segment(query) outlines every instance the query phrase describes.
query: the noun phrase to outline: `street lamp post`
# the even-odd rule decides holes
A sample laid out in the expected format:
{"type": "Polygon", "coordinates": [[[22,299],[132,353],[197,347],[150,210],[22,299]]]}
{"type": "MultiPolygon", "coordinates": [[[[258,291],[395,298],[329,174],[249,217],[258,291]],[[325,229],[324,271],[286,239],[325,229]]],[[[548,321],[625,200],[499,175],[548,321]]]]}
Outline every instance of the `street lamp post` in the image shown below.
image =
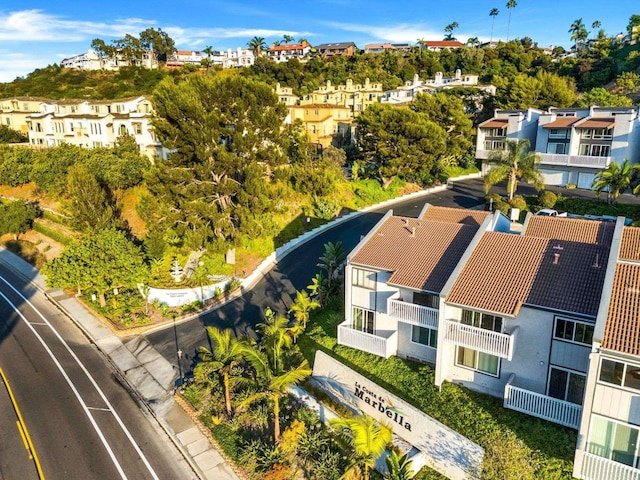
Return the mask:
{"type": "Polygon", "coordinates": [[[183,353],[179,346],[176,322],[176,315],[173,311],[173,325],[174,333],[175,345],[177,356],[179,374],[179,378],[176,382],[176,386],[182,386],[184,378],[182,370],[181,361],[182,355],[183,353]]]}

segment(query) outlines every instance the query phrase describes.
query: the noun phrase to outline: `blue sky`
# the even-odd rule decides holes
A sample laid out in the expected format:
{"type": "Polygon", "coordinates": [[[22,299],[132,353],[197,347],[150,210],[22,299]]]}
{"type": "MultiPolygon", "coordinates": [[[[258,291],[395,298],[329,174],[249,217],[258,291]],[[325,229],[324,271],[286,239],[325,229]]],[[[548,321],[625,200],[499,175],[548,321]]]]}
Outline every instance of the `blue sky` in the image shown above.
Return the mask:
{"type": "MultiPolygon", "coordinates": [[[[414,42],[419,38],[441,41],[445,26],[455,21],[460,25],[453,34],[462,42],[473,36],[488,41],[491,33],[490,9],[499,8],[493,31],[493,40],[506,39],[509,13],[505,0],[397,0],[393,1],[365,0],[264,1],[164,0],[54,0],[0,0],[0,82],[6,82],[69,56],[88,51],[92,39],[101,38],[108,42],[129,33],[135,35],[149,27],[164,29],[176,41],[177,49],[198,50],[210,45],[215,49],[237,48],[255,36],[265,37],[268,43],[282,38],[283,34],[306,38],[313,44],[353,40],[361,49],[367,42],[414,42]]],[[[597,19],[609,36],[625,31],[630,15],[640,13],[640,4],[635,0],[519,0],[511,12],[509,38],[530,37],[541,46],[561,45],[567,48],[571,45],[568,29],[574,20],[582,18],[588,29],[597,19]]]]}

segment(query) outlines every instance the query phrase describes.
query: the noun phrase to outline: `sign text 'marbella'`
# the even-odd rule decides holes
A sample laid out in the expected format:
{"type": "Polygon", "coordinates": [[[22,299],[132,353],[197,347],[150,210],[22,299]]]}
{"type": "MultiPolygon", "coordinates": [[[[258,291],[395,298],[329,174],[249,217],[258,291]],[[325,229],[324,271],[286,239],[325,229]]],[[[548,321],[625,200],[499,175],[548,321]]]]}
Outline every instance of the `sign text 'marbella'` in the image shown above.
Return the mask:
{"type": "Polygon", "coordinates": [[[372,408],[383,414],[392,421],[405,428],[406,430],[411,431],[411,424],[405,419],[404,412],[390,404],[390,400],[375,394],[375,393],[359,383],[355,380],[354,384],[355,388],[354,395],[372,408]]]}

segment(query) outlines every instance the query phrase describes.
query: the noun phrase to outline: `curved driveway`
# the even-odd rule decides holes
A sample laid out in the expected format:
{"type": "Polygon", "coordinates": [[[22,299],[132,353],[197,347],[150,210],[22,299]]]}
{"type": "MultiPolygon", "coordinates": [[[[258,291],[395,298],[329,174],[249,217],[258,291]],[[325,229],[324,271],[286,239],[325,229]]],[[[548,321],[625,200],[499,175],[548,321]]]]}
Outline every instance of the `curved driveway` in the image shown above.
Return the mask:
{"type": "Polygon", "coordinates": [[[167,359],[175,364],[177,360],[175,335],[177,334],[179,347],[184,353],[182,369],[188,371],[197,348],[208,343],[204,326],[213,325],[222,328],[232,328],[238,335],[253,334],[253,327],[264,319],[263,312],[267,306],[284,314],[295,297],[296,291],[307,287],[318,270],[318,259],[324,252],[324,245],[328,242],[341,241],[347,253],[351,251],[359,241],[380,219],[391,208],[396,215],[417,217],[426,202],[441,206],[472,208],[482,204],[484,195],[482,179],[460,181],[448,190],[401,202],[388,207],[370,212],[338,225],[325,231],[303,244],[279,261],[252,289],[233,301],[223,306],[177,326],[175,334],[172,327],[146,335],[147,340],[167,359]]]}

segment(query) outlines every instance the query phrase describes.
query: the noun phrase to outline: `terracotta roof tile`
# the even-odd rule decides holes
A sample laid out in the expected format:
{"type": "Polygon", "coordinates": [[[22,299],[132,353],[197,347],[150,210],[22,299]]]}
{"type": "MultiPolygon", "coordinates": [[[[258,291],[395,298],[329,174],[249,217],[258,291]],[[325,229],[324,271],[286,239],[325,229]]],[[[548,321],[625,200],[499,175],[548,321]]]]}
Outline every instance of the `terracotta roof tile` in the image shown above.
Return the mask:
{"type": "Polygon", "coordinates": [[[634,261],[640,261],[640,228],[634,227],[624,227],[619,258],[622,259],[634,261]]]}
{"type": "Polygon", "coordinates": [[[529,218],[524,235],[563,241],[578,242],[599,245],[610,246],[616,223],[572,218],[538,216],[534,215],[529,218]]]}
{"type": "Polygon", "coordinates": [[[569,116],[567,117],[558,117],[553,121],[542,126],[546,129],[553,128],[568,128],[579,121],[583,119],[583,117],[573,117],[569,116]]]}
{"type": "Polygon", "coordinates": [[[611,117],[612,118],[588,118],[578,124],[575,125],[576,128],[605,128],[609,129],[614,127],[615,123],[615,119],[611,117]]]}
{"type": "Polygon", "coordinates": [[[507,126],[508,124],[508,119],[506,118],[493,118],[484,122],[479,125],[480,128],[503,128],[507,126]]]}
{"type": "Polygon", "coordinates": [[[442,207],[431,205],[430,204],[426,211],[421,218],[423,220],[427,220],[451,223],[459,223],[479,227],[487,216],[491,215],[491,212],[479,210],[473,210],[457,208],[442,207]]]}
{"type": "Polygon", "coordinates": [[[362,265],[393,272],[390,278],[389,283],[419,290],[424,290],[439,293],[450,276],[477,230],[477,227],[466,225],[422,220],[413,218],[392,216],[387,219],[367,242],[351,259],[352,264],[362,265]],[[415,227],[415,234],[411,233],[415,227]]]}
{"type": "Polygon", "coordinates": [[[603,348],[617,351],[633,355],[640,355],[640,264],[617,263],[612,294],[602,345],[603,348]]]}
{"type": "Polygon", "coordinates": [[[609,247],[564,240],[558,249],[558,241],[547,238],[486,231],[454,285],[447,299],[450,303],[515,317],[523,304],[595,316],[599,305],[609,247]]]}

